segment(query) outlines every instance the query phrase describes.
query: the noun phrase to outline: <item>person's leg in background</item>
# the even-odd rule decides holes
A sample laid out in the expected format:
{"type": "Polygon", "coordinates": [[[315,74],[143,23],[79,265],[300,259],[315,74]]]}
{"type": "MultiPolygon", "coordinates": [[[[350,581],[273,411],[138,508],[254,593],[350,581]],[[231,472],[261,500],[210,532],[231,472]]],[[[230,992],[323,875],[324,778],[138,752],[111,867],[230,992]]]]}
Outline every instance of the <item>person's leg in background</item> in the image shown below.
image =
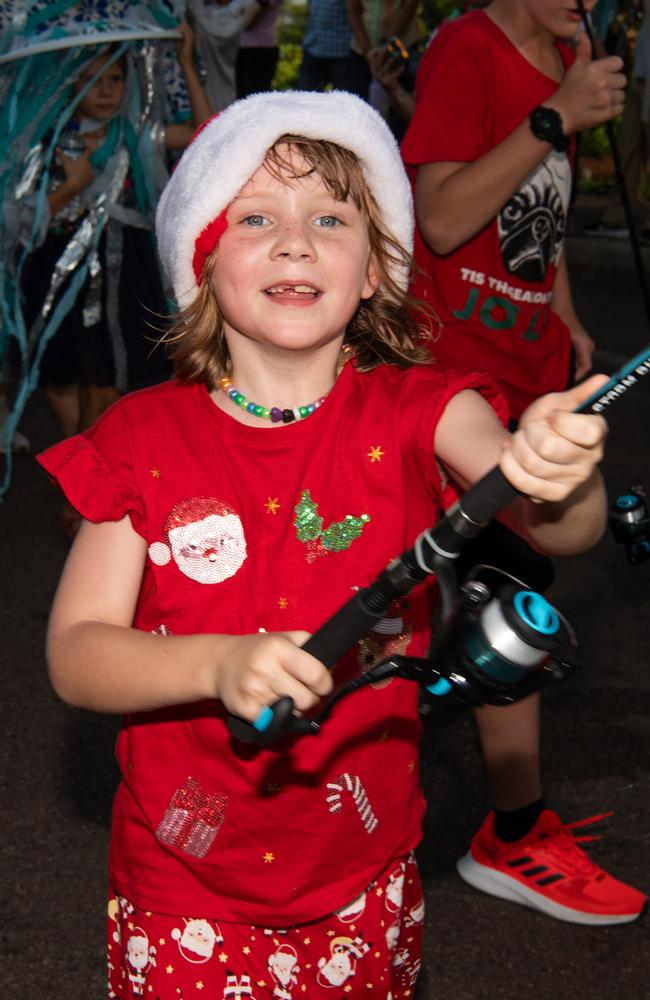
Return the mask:
{"type": "Polygon", "coordinates": [[[279,48],[267,46],[244,47],[240,45],[238,50],[235,68],[236,76],[237,97],[240,99],[255,93],[270,91],[279,56],[279,48]]]}
{"type": "Polygon", "coordinates": [[[330,82],[329,71],[329,67],[331,60],[324,58],[315,56],[303,49],[302,59],[296,83],[296,89],[300,90],[313,91],[324,90],[325,86],[330,82]]]}
{"type": "MultiPolygon", "coordinates": [[[[540,695],[533,695],[507,707],[483,706],[475,714],[492,807],[464,857],[458,861],[458,873],[472,886],[490,894],[529,906],[564,921],[595,925],[604,925],[633,921],[645,907],[645,895],[601,870],[579,846],[570,825],[564,824],[556,812],[546,807],[540,764],[540,695]]],[[[526,542],[495,521],[463,551],[457,570],[459,581],[477,564],[498,567],[535,591],[544,594],[554,579],[553,563],[530,548],[526,542]]]]}
{"type": "Polygon", "coordinates": [[[343,89],[355,94],[368,102],[370,89],[372,81],[372,74],[366,58],[361,54],[351,50],[346,63],[343,89]]]}

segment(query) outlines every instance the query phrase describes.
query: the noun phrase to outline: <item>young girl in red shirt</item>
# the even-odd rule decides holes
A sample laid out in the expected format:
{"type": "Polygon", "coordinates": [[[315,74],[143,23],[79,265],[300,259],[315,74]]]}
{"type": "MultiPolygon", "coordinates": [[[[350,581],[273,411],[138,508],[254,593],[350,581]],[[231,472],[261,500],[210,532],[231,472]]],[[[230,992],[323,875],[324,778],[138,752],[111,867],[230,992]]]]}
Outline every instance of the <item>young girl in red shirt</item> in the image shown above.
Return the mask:
{"type": "MultiPolygon", "coordinates": [[[[40,460],[85,519],[61,579],[49,626],[48,654],[52,683],[70,704],[126,715],[117,750],[122,776],[114,808],[110,869],[109,938],[110,996],[225,997],[359,996],[411,997],[418,970],[424,902],[412,853],[419,840],[424,803],[418,779],[417,686],[399,679],[366,688],[337,706],[318,738],[301,737],[267,750],[240,744],[228,734],[228,712],[250,721],[285,694],[306,713],[332,690],[332,675],[300,646],[359,586],[365,586],[465,489],[496,464],[523,495],[502,515],[509,525],[548,552],[576,552],[594,543],[604,526],[604,496],[598,471],[605,432],[603,419],[570,412],[605,380],[598,375],[577,389],[536,401],[512,438],[504,428],[505,406],[487,377],[437,369],[404,307],[414,229],[411,196],[397,148],[382,118],[348,93],[278,93],[250,96],[208,123],[185,152],[161,199],[157,216],[158,247],[180,309],[171,338],[177,375],[174,381],[124,397],[89,430],[46,451],[40,460]]],[[[372,645],[422,655],[429,645],[426,586],[390,610],[372,645]]],[[[366,667],[370,638],[339,661],[336,683],[366,667]]]]}

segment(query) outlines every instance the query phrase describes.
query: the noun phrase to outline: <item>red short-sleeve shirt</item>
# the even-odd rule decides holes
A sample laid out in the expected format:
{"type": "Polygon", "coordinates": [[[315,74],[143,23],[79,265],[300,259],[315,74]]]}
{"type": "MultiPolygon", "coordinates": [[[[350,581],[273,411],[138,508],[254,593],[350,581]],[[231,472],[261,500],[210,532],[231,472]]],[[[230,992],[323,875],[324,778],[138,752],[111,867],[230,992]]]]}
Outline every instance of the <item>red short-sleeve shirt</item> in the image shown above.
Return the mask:
{"type": "MultiPolygon", "coordinates": [[[[361,375],[348,363],[324,405],[305,421],[278,428],[246,426],[216,406],[204,386],[173,382],[129,395],[115,405],[88,431],[45,452],[40,461],[84,517],[95,522],[129,517],[149,548],[133,626],[156,634],[245,633],[298,629],[312,631],[410,545],[456,496],[433,459],[433,433],[448,400],[463,388],[479,388],[505,420],[505,406],[484,376],[460,376],[428,366],[403,371],[386,366],[361,375]]],[[[225,726],[223,705],[214,701],[129,716],[117,743],[122,778],[114,808],[110,868],[113,887],[141,908],[278,927],[316,919],[354,899],[390,859],[417,845],[424,805],[418,779],[418,693],[415,685],[397,679],[342,700],[317,737],[302,738],[276,750],[261,750],[233,742],[225,726]]],[[[380,624],[336,667],[336,682],[397,651],[424,654],[429,640],[426,587],[421,587],[389,610],[380,624]]]]}
{"type": "MultiPolygon", "coordinates": [[[[567,388],[570,362],[570,341],[568,329],[550,307],[557,264],[562,254],[571,187],[571,155],[552,151],[512,196],[492,222],[455,251],[443,257],[431,252],[417,229],[414,256],[419,269],[412,290],[415,295],[433,305],[443,321],[442,334],[433,347],[436,357],[460,369],[469,367],[490,372],[504,392],[512,415],[517,417],[538,395],[567,388]]],[[[402,144],[402,155],[414,185],[418,166],[440,162],[474,162],[502,141],[557,89],[558,84],[531,65],[483,11],[477,11],[444,25],[423,57],[416,81],[416,110],[402,144]]],[[[556,46],[565,67],[574,57],[565,45],[556,46]]]]}

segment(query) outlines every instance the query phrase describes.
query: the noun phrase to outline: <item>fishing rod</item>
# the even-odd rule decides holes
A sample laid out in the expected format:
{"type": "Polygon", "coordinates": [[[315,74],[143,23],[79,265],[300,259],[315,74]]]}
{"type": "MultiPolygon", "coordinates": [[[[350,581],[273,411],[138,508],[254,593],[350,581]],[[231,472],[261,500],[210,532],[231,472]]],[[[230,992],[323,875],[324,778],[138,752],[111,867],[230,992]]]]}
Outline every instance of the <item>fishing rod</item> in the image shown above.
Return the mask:
{"type": "MultiPolygon", "coordinates": [[[[617,138],[612,120],[605,123],[605,128],[614,164],[616,181],[619,191],[627,225],[637,275],[646,312],[646,317],[650,327],[650,293],[635,221],[627,184],[625,177],[617,138]]],[[[591,45],[592,55],[596,56],[596,44],[591,24],[584,5],[584,0],[577,0],[578,8],[587,37],[591,45]]]]}
{"type": "MultiPolygon", "coordinates": [[[[453,566],[464,547],[505,507],[520,495],[496,465],[455,503],[437,525],[421,533],[410,548],[391,562],[369,586],[360,590],[314,632],[302,647],[330,669],[382,618],[392,602],[402,597],[430,576],[436,576],[440,592],[440,628],[432,640],[432,649],[428,658],[396,656],[382,662],[337,689],[316,717],[295,716],[293,699],[281,696],[273,705],[264,707],[252,724],[230,714],[227,721],[230,734],[240,741],[268,747],[283,735],[316,734],[337,701],[366,685],[396,675],[418,682],[433,698],[456,699],[466,705],[509,704],[548,683],[565,678],[577,665],[575,638],[568,623],[545,599],[508,574],[489,568],[507,581],[494,596],[479,575],[471,576],[459,590],[453,566]]],[[[650,372],[650,343],[612,375],[604,386],[581,403],[573,412],[602,414],[650,372]]]]}

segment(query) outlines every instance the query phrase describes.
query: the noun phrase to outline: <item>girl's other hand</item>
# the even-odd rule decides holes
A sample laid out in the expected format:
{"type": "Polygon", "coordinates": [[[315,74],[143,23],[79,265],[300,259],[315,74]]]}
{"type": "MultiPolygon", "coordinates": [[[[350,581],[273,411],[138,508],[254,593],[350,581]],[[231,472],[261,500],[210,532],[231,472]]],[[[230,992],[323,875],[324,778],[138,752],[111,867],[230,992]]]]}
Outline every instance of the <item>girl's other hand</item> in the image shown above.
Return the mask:
{"type": "Polygon", "coordinates": [[[72,158],[65,155],[61,150],[57,148],[57,156],[64,171],[66,187],[74,194],[80,193],[88,187],[94,178],[94,170],[90,161],[91,150],[87,149],[78,157],[72,158]]]}
{"type": "Polygon", "coordinates": [[[585,382],[564,393],[549,394],[534,402],[523,414],[518,429],[506,445],[499,464],[505,476],[520,492],[537,501],[559,502],[567,498],[576,488],[589,479],[602,458],[607,431],[607,425],[602,417],[590,414],[577,414],[572,411],[607,382],[607,375],[595,375],[585,382]]]}
{"type": "Polygon", "coordinates": [[[191,62],[193,58],[195,39],[194,33],[187,22],[183,22],[177,26],[183,37],[176,42],[176,52],[178,60],[182,64],[191,62]]]}
{"type": "Polygon", "coordinates": [[[281,697],[288,696],[293,699],[296,709],[302,713],[307,712],[332,690],[332,676],[323,664],[299,647],[309,638],[309,633],[300,630],[283,633],[263,633],[243,636],[219,637],[219,660],[216,671],[216,689],[213,695],[219,698],[230,712],[250,722],[255,720],[263,708],[271,705],[281,697]]]}

